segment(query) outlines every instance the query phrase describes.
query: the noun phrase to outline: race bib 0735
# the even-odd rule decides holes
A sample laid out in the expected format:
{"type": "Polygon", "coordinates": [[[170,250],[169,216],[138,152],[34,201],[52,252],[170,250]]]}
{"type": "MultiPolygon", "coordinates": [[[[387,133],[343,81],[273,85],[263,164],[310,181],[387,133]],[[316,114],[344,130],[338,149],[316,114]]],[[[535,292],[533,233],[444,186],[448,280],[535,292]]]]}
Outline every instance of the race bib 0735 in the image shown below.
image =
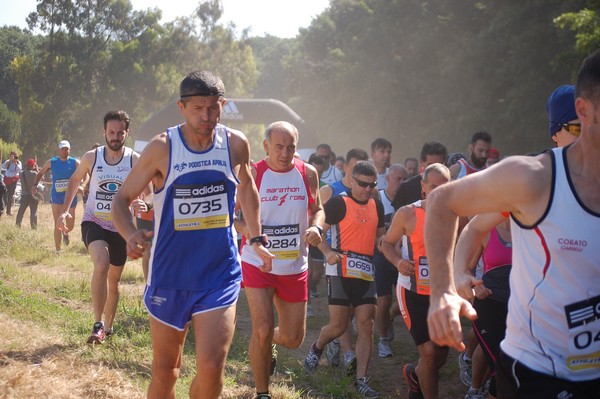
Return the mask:
{"type": "Polygon", "coordinates": [[[205,185],[174,185],[173,207],[174,213],[174,229],[179,231],[186,230],[198,230],[228,227],[230,223],[228,207],[227,194],[225,182],[217,182],[205,185]]]}

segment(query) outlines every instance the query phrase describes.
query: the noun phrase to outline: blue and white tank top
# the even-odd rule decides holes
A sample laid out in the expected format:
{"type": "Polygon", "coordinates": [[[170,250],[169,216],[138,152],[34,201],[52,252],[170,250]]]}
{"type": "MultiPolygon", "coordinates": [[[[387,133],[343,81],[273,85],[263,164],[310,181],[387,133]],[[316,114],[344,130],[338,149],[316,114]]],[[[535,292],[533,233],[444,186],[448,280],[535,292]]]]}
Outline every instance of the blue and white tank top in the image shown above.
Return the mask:
{"type": "MultiPolygon", "coordinates": [[[[63,204],[65,195],[70,178],[77,168],[77,162],[75,158],[70,156],[64,161],[58,156],[51,158],[52,185],[51,194],[51,202],[54,204],[63,204]]],[[[75,197],[74,202],[76,205],[77,201],[77,197],[75,197]]]]}
{"type": "Polygon", "coordinates": [[[82,221],[90,221],[95,223],[104,229],[115,232],[117,231],[113,223],[111,211],[113,198],[131,170],[132,166],[132,158],[133,150],[128,147],[124,147],[124,152],[122,158],[114,165],[108,164],[105,159],[105,146],[101,146],[96,149],[95,153],[96,157],[91,171],[89,196],[85,206],[82,221]]]}
{"type": "Polygon", "coordinates": [[[227,126],[218,124],[215,129],[215,135],[212,147],[202,152],[193,151],[184,143],[180,126],[167,128],[167,135],[170,146],[170,155],[167,175],[162,189],[154,194],[155,230],[150,261],[150,270],[147,284],[158,288],[196,291],[216,288],[236,280],[241,280],[241,272],[233,223],[236,189],[239,182],[232,168],[227,126]]]}
{"type": "Polygon", "coordinates": [[[580,381],[600,378],[600,215],[587,208],[577,194],[569,174],[566,156],[568,148],[554,148],[550,154],[553,161],[553,178],[549,204],[542,219],[534,226],[523,226],[511,217],[511,230],[513,249],[513,263],[510,279],[511,294],[509,299],[506,336],[500,345],[507,354],[535,371],[572,381],[580,381]]]}

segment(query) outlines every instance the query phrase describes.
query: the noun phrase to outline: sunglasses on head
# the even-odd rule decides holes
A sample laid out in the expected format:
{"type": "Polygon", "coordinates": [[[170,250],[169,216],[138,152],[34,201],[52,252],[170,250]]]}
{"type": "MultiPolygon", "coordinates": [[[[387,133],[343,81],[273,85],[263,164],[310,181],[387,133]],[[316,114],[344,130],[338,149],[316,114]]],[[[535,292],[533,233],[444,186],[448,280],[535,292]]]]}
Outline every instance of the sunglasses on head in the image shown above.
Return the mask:
{"type": "Polygon", "coordinates": [[[580,135],[581,131],[581,124],[579,123],[564,123],[566,124],[561,124],[560,126],[571,134],[577,137],[580,135]]]}
{"type": "Polygon", "coordinates": [[[354,179],[360,187],[365,188],[369,187],[370,188],[374,189],[377,185],[377,182],[370,183],[366,182],[365,182],[356,178],[354,178],[354,179]]]}

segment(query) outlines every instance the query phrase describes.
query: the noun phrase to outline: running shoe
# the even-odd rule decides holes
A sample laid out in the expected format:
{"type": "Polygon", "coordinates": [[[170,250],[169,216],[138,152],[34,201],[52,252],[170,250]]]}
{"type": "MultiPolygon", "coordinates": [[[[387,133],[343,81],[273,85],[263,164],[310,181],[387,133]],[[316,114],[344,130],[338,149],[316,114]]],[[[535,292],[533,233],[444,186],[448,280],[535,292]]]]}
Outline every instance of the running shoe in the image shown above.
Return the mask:
{"type": "Polygon", "coordinates": [[[272,399],[271,395],[269,394],[258,394],[253,398],[256,399],[272,399]]]}
{"type": "Polygon", "coordinates": [[[465,351],[458,355],[458,361],[460,372],[459,376],[461,381],[465,386],[470,387],[472,379],[472,361],[464,358],[465,351]]]}
{"type": "Polygon", "coordinates": [[[277,360],[277,353],[276,346],[277,345],[273,344],[271,346],[271,352],[270,369],[270,373],[271,377],[275,372],[276,370],[277,360]]]}
{"type": "Polygon", "coordinates": [[[326,345],[326,354],[327,360],[330,366],[334,367],[338,367],[340,362],[340,347],[339,340],[336,338],[326,345]]]}
{"type": "Polygon", "coordinates": [[[424,399],[415,371],[416,366],[412,363],[408,363],[403,366],[403,375],[406,381],[409,386],[409,392],[408,399],[424,399]]]}
{"type": "Polygon", "coordinates": [[[378,343],[378,356],[381,358],[393,357],[393,352],[390,345],[388,340],[386,339],[387,340],[380,339],[378,343]]]}
{"type": "Polygon", "coordinates": [[[369,386],[368,382],[370,378],[365,376],[357,379],[356,380],[354,385],[358,393],[362,395],[363,398],[379,398],[380,394],[369,386]]]}
{"type": "Polygon", "coordinates": [[[348,376],[352,376],[356,374],[357,362],[356,356],[353,350],[348,350],[343,353],[342,358],[342,364],[348,376]]]}
{"type": "Polygon", "coordinates": [[[62,235],[62,239],[65,246],[69,246],[70,242],[70,240],[69,235],[63,232],[62,235]]]}
{"type": "Polygon", "coordinates": [[[102,344],[105,339],[106,335],[103,323],[101,322],[96,322],[93,326],[93,330],[87,341],[88,344],[102,344]]]}
{"type": "Polygon", "coordinates": [[[320,357],[321,357],[323,350],[319,351],[316,346],[316,342],[314,343],[313,343],[310,350],[305,359],[304,364],[305,369],[311,373],[315,371],[318,365],[320,357]]]}
{"type": "Polygon", "coordinates": [[[465,394],[464,399],[487,399],[488,395],[485,393],[483,389],[470,388],[466,395],[465,394]]]}

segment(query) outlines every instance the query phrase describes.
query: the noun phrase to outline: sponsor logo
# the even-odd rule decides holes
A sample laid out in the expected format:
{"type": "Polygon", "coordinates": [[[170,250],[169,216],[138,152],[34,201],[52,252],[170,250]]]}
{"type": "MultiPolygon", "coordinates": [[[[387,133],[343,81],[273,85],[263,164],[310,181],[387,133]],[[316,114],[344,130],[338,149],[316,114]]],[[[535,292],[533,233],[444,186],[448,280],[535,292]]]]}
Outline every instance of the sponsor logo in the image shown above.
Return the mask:
{"type": "Polygon", "coordinates": [[[234,101],[228,101],[230,102],[226,103],[221,114],[221,119],[228,120],[243,120],[244,118],[243,114],[240,112],[236,105],[234,101]]]}
{"type": "Polygon", "coordinates": [[[582,252],[587,247],[588,243],[586,240],[582,240],[567,238],[559,238],[557,241],[559,245],[561,250],[570,251],[582,252]]]}
{"type": "Polygon", "coordinates": [[[121,181],[116,181],[112,180],[114,181],[104,181],[99,184],[98,187],[101,192],[109,193],[113,194],[117,192],[120,187],[122,183],[121,181]]]}
{"type": "Polygon", "coordinates": [[[127,166],[117,166],[117,172],[121,172],[128,171],[131,169],[127,166]]]}
{"type": "Polygon", "coordinates": [[[269,236],[279,236],[294,235],[299,234],[300,230],[299,229],[299,224],[293,225],[271,226],[263,226],[263,233],[269,236]]]}
{"type": "Polygon", "coordinates": [[[219,194],[227,192],[226,191],[225,183],[218,183],[201,186],[196,186],[174,185],[174,194],[175,198],[197,198],[212,195],[219,194]]]}
{"type": "Polygon", "coordinates": [[[155,296],[151,296],[150,298],[152,306],[153,305],[161,306],[164,302],[165,303],[167,299],[166,297],[155,296]]]}
{"type": "Polygon", "coordinates": [[[558,399],[570,399],[574,397],[575,396],[571,393],[567,391],[562,391],[555,397],[558,399]]]}
{"type": "Polygon", "coordinates": [[[285,201],[288,195],[287,192],[286,194],[282,196],[279,200],[278,206],[281,206],[285,201]]]}
{"type": "Polygon", "coordinates": [[[207,160],[201,160],[187,163],[185,162],[179,163],[174,165],[173,167],[176,171],[181,172],[187,168],[193,169],[197,169],[197,168],[214,166],[227,167],[228,165],[225,160],[217,159],[211,159],[207,160]]]}
{"type": "Polygon", "coordinates": [[[282,187],[280,188],[269,188],[266,190],[267,194],[282,193],[296,193],[301,191],[298,187],[282,187]]]}
{"type": "Polygon", "coordinates": [[[176,171],[181,172],[188,167],[187,163],[183,162],[182,163],[178,163],[173,166],[175,167],[173,167],[176,171]]]}
{"type": "Polygon", "coordinates": [[[565,311],[569,328],[571,329],[600,319],[600,295],[592,298],[582,301],[565,306],[565,311]]]}

